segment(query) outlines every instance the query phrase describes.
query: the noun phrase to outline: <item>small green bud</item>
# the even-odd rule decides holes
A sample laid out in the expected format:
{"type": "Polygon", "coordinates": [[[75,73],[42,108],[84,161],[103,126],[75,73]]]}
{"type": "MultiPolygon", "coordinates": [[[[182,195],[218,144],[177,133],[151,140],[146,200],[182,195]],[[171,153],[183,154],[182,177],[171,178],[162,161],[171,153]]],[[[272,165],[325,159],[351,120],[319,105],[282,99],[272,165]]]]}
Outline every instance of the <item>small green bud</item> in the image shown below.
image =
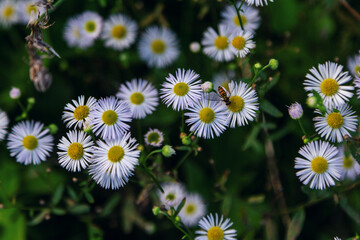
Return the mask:
{"type": "Polygon", "coordinates": [[[304,138],[303,142],[305,143],[303,144],[307,144],[310,140],[308,138],[304,138]]]}
{"type": "Polygon", "coordinates": [[[56,134],[58,130],[58,128],[56,124],[51,124],[48,126],[50,134],[56,134]]]}
{"type": "Polygon", "coordinates": [[[191,143],[191,138],[187,136],[186,136],[181,139],[183,144],[186,145],[192,144],[191,143]]]}
{"type": "Polygon", "coordinates": [[[254,66],[255,69],[261,69],[262,67],[263,66],[259,63],[256,63],[254,66]]]}
{"type": "Polygon", "coordinates": [[[31,97],[27,99],[29,105],[30,104],[32,105],[35,104],[36,101],[35,98],[31,97]]]}
{"type": "Polygon", "coordinates": [[[130,57],[129,57],[128,53],[122,53],[119,55],[119,59],[122,64],[126,67],[129,66],[130,61],[130,57]]]}
{"type": "Polygon", "coordinates": [[[178,223],[176,224],[180,223],[181,219],[179,216],[176,216],[175,219],[175,223],[178,223]]]}
{"type": "Polygon", "coordinates": [[[167,145],[166,145],[162,148],[162,152],[163,156],[168,157],[169,157],[175,154],[175,150],[171,147],[173,146],[167,145]]]}
{"type": "Polygon", "coordinates": [[[235,63],[231,63],[228,65],[228,69],[231,70],[235,70],[237,67],[235,63]]]}
{"type": "Polygon", "coordinates": [[[312,97],[308,97],[306,101],[306,104],[311,108],[316,108],[317,104],[317,100],[315,96],[310,96],[312,97]]]}
{"type": "Polygon", "coordinates": [[[279,64],[278,60],[274,59],[270,59],[269,64],[269,65],[272,70],[276,70],[277,69],[279,64]]]}
{"type": "Polygon", "coordinates": [[[137,150],[142,151],[144,151],[144,146],[140,144],[139,146],[138,144],[137,150]]]}
{"type": "Polygon", "coordinates": [[[156,217],[160,212],[160,208],[158,206],[154,206],[152,210],[153,213],[156,217]]]}

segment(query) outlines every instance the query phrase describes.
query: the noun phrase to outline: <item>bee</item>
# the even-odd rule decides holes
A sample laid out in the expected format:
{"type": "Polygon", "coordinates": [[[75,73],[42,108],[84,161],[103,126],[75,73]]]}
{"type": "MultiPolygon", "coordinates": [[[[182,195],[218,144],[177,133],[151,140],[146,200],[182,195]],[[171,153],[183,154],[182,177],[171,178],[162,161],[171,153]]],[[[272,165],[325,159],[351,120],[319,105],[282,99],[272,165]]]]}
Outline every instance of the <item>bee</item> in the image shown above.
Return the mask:
{"type": "Polygon", "coordinates": [[[220,86],[218,88],[218,93],[213,92],[209,93],[208,97],[207,99],[211,101],[221,101],[225,102],[226,105],[231,105],[230,96],[231,95],[224,87],[220,86]]]}

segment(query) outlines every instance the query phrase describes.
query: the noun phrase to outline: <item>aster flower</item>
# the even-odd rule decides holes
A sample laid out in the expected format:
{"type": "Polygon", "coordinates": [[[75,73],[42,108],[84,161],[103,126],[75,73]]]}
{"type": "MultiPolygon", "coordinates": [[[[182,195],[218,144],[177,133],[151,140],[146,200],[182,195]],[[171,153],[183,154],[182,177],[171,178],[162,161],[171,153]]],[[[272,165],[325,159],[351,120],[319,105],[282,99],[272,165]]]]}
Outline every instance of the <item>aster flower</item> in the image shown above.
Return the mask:
{"type": "Polygon", "coordinates": [[[9,121],[8,117],[6,113],[0,109],[0,141],[4,140],[5,138],[6,133],[7,135],[7,129],[9,122],[9,121]]]}
{"type": "Polygon", "coordinates": [[[227,71],[225,71],[215,74],[213,78],[214,89],[218,89],[219,85],[220,86],[224,88],[228,91],[229,91],[229,84],[235,77],[235,71],[229,70],[227,71]]]}
{"type": "Polygon", "coordinates": [[[348,58],[348,69],[349,69],[351,74],[355,77],[360,77],[360,53],[348,58]]]}
{"type": "Polygon", "coordinates": [[[219,33],[217,33],[214,29],[210,27],[204,32],[202,41],[201,42],[203,46],[203,51],[206,55],[219,62],[229,61],[233,59],[235,55],[231,52],[230,47],[230,36],[232,32],[232,29],[225,25],[221,24],[217,27],[219,28],[219,33]]]}
{"type": "Polygon", "coordinates": [[[89,172],[93,179],[102,187],[106,189],[117,189],[124,186],[128,181],[133,174],[136,165],[138,165],[138,159],[141,151],[137,150],[138,145],[135,139],[130,137],[130,133],[128,133],[115,139],[105,139],[105,141],[99,140],[97,141],[97,145],[93,149],[93,155],[91,163],[89,167],[89,172]]]}
{"type": "Polygon", "coordinates": [[[130,127],[127,123],[132,121],[131,117],[132,113],[129,106],[125,101],[121,101],[117,98],[113,97],[107,97],[99,100],[94,108],[90,113],[90,119],[92,120],[94,133],[98,136],[100,136],[105,139],[105,138],[114,139],[118,138],[124,135],[128,131],[130,127]]]}
{"type": "Polygon", "coordinates": [[[310,184],[310,188],[314,189],[313,188],[322,190],[327,187],[335,185],[335,180],[339,180],[342,174],[343,159],[338,155],[338,151],[335,146],[331,145],[327,142],[319,141],[313,141],[302,147],[299,151],[299,154],[303,157],[296,157],[295,162],[295,169],[300,169],[296,174],[304,185],[310,184]]]}
{"type": "Polygon", "coordinates": [[[22,23],[26,24],[29,22],[31,15],[32,12],[34,12],[37,17],[39,13],[40,15],[45,12],[43,8],[36,5],[37,0],[23,0],[19,2],[18,1],[19,16],[22,23]]]}
{"type": "Polygon", "coordinates": [[[206,211],[205,205],[200,195],[198,194],[187,194],[186,197],[186,201],[183,207],[179,213],[179,217],[180,217],[183,224],[189,227],[196,225],[198,223],[199,219],[205,215],[206,211]]]}
{"type": "Polygon", "coordinates": [[[78,101],[74,100],[71,100],[73,104],[69,103],[66,105],[63,114],[62,118],[67,128],[71,128],[73,126],[76,128],[82,128],[85,121],[89,120],[89,114],[91,110],[93,110],[96,104],[96,99],[93,97],[89,97],[85,105],[85,97],[82,95],[78,97],[78,101]]]}
{"type": "MultiPolygon", "coordinates": [[[[254,33],[258,28],[260,23],[260,19],[259,12],[257,9],[247,5],[248,4],[243,4],[241,13],[240,14],[244,29],[244,31],[254,33]]],[[[231,29],[242,30],[238,16],[236,11],[234,7],[232,6],[227,6],[221,13],[222,19],[221,24],[225,24],[226,25],[231,29]]],[[[237,2],[237,7],[239,8],[241,4],[241,2],[237,2]]]]}
{"type": "Polygon", "coordinates": [[[85,12],[79,16],[79,18],[81,22],[80,34],[87,38],[91,39],[95,39],[98,38],[102,30],[103,21],[101,16],[98,13],[90,11],[85,12]]]}
{"type": "Polygon", "coordinates": [[[92,155],[91,151],[93,146],[94,145],[90,136],[87,136],[85,132],[81,131],[71,131],[67,133],[67,137],[62,137],[58,146],[59,151],[58,153],[59,159],[59,163],[62,167],[67,169],[69,171],[77,172],[83,170],[81,169],[86,169],[90,161],[92,155]]]}
{"type": "MultiPolygon", "coordinates": [[[[349,131],[353,132],[356,131],[357,123],[357,117],[355,114],[347,104],[342,105],[342,106],[331,109],[327,109],[325,116],[318,116],[313,119],[315,122],[315,129],[321,137],[325,137],[325,139],[334,142],[342,142],[345,135],[350,135],[349,131]]],[[[321,114],[320,110],[316,110],[316,113],[321,114]]]]}
{"type": "Polygon", "coordinates": [[[158,92],[156,88],[149,82],[145,80],[141,79],[132,79],[131,82],[126,82],[125,84],[121,84],[119,91],[116,95],[118,98],[127,102],[131,109],[132,113],[132,117],[136,119],[141,119],[146,117],[146,115],[150,114],[154,111],[158,104],[158,92]]]}
{"type": "Polygon", "coordinates": [[[182,201],[185,196],[185,190],[182,184],[173,182],[168,182],[170,183],[166,183],[161,186],[164,191],[165,192],[158,191],[158,193],[162,206],[163,204],[168,211],[171,207],[176,208],[181,201],[182,201]]]}
{"type": "Polygon", "coordinates": [[[185,116],[190,117],[185,121],[190,127],[190,131],[193,131],[197,136],[205,138],[214,138],[214,136],[219,136],[226,128],[228,124],[228,115],[226,106],[220,101],[211,101],[207,98],[208,94],[203,93],[201,100],[198,101],[188,108],[189,112],[185,113],[185,116]]]}
{"type": "Polygon", "coordinates": [[[231,128],[234,128],[236,126],[243,126],[249,123],[247,121],[253,121],[256,115],[256,111],[259,109],[258,98],[254,89],[252,89],[248,84],[241,82],[239,83],[232,81],[229,84],[230,93],[230,97],[229,101],[232,102],[227,106],[228,110],[228,120],[231,128]]]}
{"type": "Polygon", "coordinates": [[[134,42],[136,38],[138,27],[135,21],[134,21],[127,16],[122,14],[112,14],[109,18],[104,24],[103,32],[102,33],[102,37],[105,41],[105,46],[112,48],[116,50],[121,50],[129,48],[134,42]]]}
{"type": "Polygon", "coordinates": [[[233,224],[228,218],[224,220],[224,218],[222,215],[219,220],[219,218],[218,214],[215,214],[215,218],[210,212],[210,214],[204,217],[199,221],[199,225],[201,229],[196,231],[197,232],[195,233],[199,235],[194,239],[197,240],[236,240],[236,230],[232,229],[229,229],[233,224]]]}
{"type": "Polygon", "coordinates": [[[85,49],[93,45],[95,39],[87,37],[83,34],[81,30],[83,26],[83,23],[81,17],[77,16],[71,18],[65,23],[64,37],[69,47],[78,47],[82,49],[85,49]]]}
{"type": "Polygon", "coordinates": [[[248,3],[246,4],[260,6],[264,6],[268,5],[268,1],[271,2],[273,2],[273,0],[244,0],[248,3]]]}
{"type": "Polygon", "coordinates": [[[348,72],[342,72],[343,66],[336,63],[328,62],[324,64],[319,64],[318,69],[314,68],[310,69],[310,73],[306,74],[306,79],[304,83],[306,91],[310,92],[308,96],[312,96],[312,89],[319,93],[323,100],[324,105],[329,108],[340,106],[347,102],[353,95],[351,91],[355,88],[352,86],[345,86],[344,84],[348,82],[352,79],[348,72]]]}
{"type": "Polygon", "coordinates": [[[16,2],[11,0],[4,0],[0,2],[0,24],[5,27],[7,27],[13,24],[18,22],[19,18],[19,15],[17,7],[16,2]]]}
{"type": "Polygon", "coordinates": [[[164,138],[163,137],[163,133],[157,129],[149,129],[149,131],[145,134],[144,139],[145,137],[145,143],[152,146],[156,147],[160,147],[162,144],[164,138]]]}
{"type": "Polygon", "coordinates": [[[171,74],[166,78],[166,82],[162,83],[161,95],[162,101],[169,107],[171,104],[173,109],[178,111],[183,110],[187,108],[192,105],[201,98],[201,92],[202,94],[201,86],[201,82],[199,79],[199,75],[192,70],[177,69],[176,73],[176,77],[171,74]]]}
{"type": "Polygon", "coordinates": [[[358,100],[360,97],[360,77],[356,76],[354,82],[354,84],[356,88],[356,93],[358,100]]]}
{"type": "Polygon", "coordinates": [[[253,36],[250,32],[246,32],[241,30],[236,30],[238,31],[235,31],[231,34],[230,39],[231,44],[230,45],[230,49],[233,53],[235,55],[238,57],[243,58],[247,55],[249,54],[251,49],[255,48],[255,42],[252,40],[253,36]]]}
{"type": "Polygon", "coordinates": [[[176,35],[169,29],[161,27],[157,27],[153,26],[146,29],[145,32],[141,35],[138,47],[138,51],[141,59],[146,62],[149,67],[163,68],[173,63],[178,57],[180,52],[176,35]]]}
{"type": "Polygon", "coordinates": [[[40,122],[28,121],[22,121],[13,127],[8,137],[7,147],[10,151],[10,157],[16,157],[18,163],[22,163],[26,165],[31,164],[39,164],[43,161],[45,161],[47,157],[49,157],[52,150],[53,144],[53,137],[49,133],[49,129],[44,129],[44,125],[40,122]]]}
{"type": "Polygon", "coordinates": [[[355,180],[358,175],[360,175],[360,165],[354,158],[350,153],[346,153],[344,150],[344,147],[340,146],[342,147],[338,147],[338,151],[339,151],[338,155],[343,161],[343,171],[340,179],[342,180],[346,179],[355,180]]]}

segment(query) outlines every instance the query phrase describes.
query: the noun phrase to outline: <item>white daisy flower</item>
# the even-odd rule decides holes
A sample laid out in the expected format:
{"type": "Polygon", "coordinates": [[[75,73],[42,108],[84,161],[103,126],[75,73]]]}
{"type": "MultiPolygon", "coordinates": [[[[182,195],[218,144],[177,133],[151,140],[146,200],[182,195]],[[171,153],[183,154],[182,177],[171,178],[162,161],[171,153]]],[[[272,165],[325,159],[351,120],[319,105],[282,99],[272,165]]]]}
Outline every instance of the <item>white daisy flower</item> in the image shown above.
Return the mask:
{"type": "Polygon", "coordinates": [[[29,22],[31,15],[32,11],[34,13],[36,17],[40,14],[40,15],[44,13],[44,8],[37,6],[34,4],[38,1],[36,0],[25,0],[18,2],[19,16],[22,23],[26,24],[29,22]]]}
{"type": "Polygon", "coordinates": [[[86,11],[79,16],[79,18],[81,22],[80,34],[82,34],[87,38],[94,39],[98,38],[102,30],[103,21],[101,16],[98,13],[90,11],[86,11]]]}
{"type": "Polygon", "coordinates": [[[355,77],[360,77],[360,54],[356,54],[355,56],[351,57],[348,58],[348,69],[349,69],[351,74],[355,77]]]}
{"type": "Polygon", "coordinates": [[[16,157],[18,163],[22,163],[26,165],[31,164],[39,164],[43,161],[45,161],[47,157],[49,157],[52,150],[53,144],[53,137],[49,133],[49,129],[44,129],[44,125],[40,122],[28,121],[22,121],[13,127],[8,137],[7,147],[10,151],[10,157],[16,157]]]}
{"type": "Polygon", "coordinates": [[[203,93],[201,100],[197,101],[191,106],[189,106],[188,112],[184,115],[190,118],[185,121],[190,127],[190,131],[194,132],[196,136],[205,138],[205,139],[217,137],[224,131],[228,125],[228,114],[226,106],[219,97],[219,101],[212,101],[208,100],[208,94],[203,93]]]}
{"type": "Polygon", "coordinates": [[[161,146],[164,139],[163,134],[162,132],[157,129],[149,129],[149,131],[145,134],[144,139],[145,137],[145,143],[151,146],[158,147],[160,147],[161,146]]]}
{"type": "Polygon", "coordinates": [[[111,139],[115,139],[121,137],[128,131],[130,127],[127,123],[132,121],[131,117],[132,113],[129,106],[126,102],[122,101],[115,97],[111,96],[112,97],[103,98],[99,100],[94,108],[90,113],[90,119],[92,120],[93,128],[94,133],[104,139],[108,138],[111,139]]]}
{"type": "Polygon", "coordinates": [[[17,6],[15,1],[9,0],[4,0],[0,2],[0,24],[5,27],[7,27],[18,22],[19,18],[19,15],[17,6]]]}
{"type": "Polygon", "coordinates": [[[121,14],[112,14],[109,18],[104,24],[102,35],[102,37],[105,41],[105,46],[112,48],[116,50],[121,50],[129,48],[134,42],[136,38],[138,27],[135,21],[134,21],[125,15],[121,14]]]}
{"type": "Polygon", "coordinates": [[[198,194],[189,194],[187,195],[186,196],[186,201],[183,207],[179,213],[179,217],[180,217],[183,224],[189,227],[196,225],[199,221],[199,219],[205,215],[206,211],[205,205],[200,195],[198,194]]]}
{"type": "Polygon", "coordinates": [[[339,152],[338,155],[340,156],[343,161],[343,172],[340,179],[343,180],[347,179],[354,180],[355,180],[358,175],[360,175],[360,165],[354,158],[350,153],[346,154],[343,146],[337,148],[339,152]]]}
{"type": "Polygon", "coordinates": [[[163,204],[168,211],[171,207],[172,207],[176,209],[177,207],[184,198],[185,196],[185,190],[182,184],[173,182],[169,182],[161,185],[161,186],[164,191],[165,192],[158,191],[158,193],[162,206],[163,204]]]}
{"type": "Polygon", "coordinates": [[[9,122],[9,121],[8,117],[6,113],[0,109],[0,141],[4,140],[5,138],[6,133],[7,135],[7,129],[9,122]]]}
{"type": "Polygon", "coordinates": [[[138,145],[135,139],[130,137],[130,133],[128,133],[123,136],[115,139],[105,139],[105,141],[99,140],[97,142],[97,146],[93,147],[93,155],[91,163],[89,167],[89,172],[93,179],[102,187],[106,189],[117,189],[124,186],[128,181],[133,174],[136,165],[138,165],[138,159],[141,151],[137,150],[138,145]]]}
{"type": "MultiPolygon", "coordinates": [[[[325,116],[318,116],[313,119],[315,122],[315,129],[318,134],[322,137],[333,142],[342,142],[345,135],[350,135],[349,131],[355,132],[357,127],[357,117],[355,114],[347,104],[343,104],[342,106],[331,109],[327,109],[325,116]]],[[[317,110],[315,112],[321,115],[321,111],[317,110]]]]}
{"type": "Polygon", "coordinates": [[[87,37],[83,34],[81,30],[83,23],[81,17],[77,16],[74,17],[70,18],[67,22],[65,26],[64,33],[64,38],[66,41],[69,47],[78,47],[82,49],[85,49],[93,45],[95,39],[87,37]]]}
{"type": "Polygon", "coordinates": [[[146,62],[149,67],[153,67],[162,68],[167,66],[174,62],[178,57],[180,52],[179,50],[178,41],[176,36],[171,30],[166,28],[153,26],[146,29],[144,33],[141,35],[138,47],[139,54],[141,59],[146,62]]]}
{"type": "Polygon", "coordinates": [[[171,104],[173,109],[178,111],[186,109],[197,101],[200,100],[202,92],[201,85],[201,80],[199,80],[199,75],[192,70],[177,69],[175,77],[171,73],[167,78],[166,76],[166,81],[162,84],[161,95],[162,101],[169,107],[171,104]]]}
{"type": "Polygon", "coordinates": [[[145,80],[141,79],[132,79],[131,82],[127,82],[120,85],[119,91],[116,95],[118,98],[127,102],[131,109],[132,113],[132,117],[136,119],[140,119],[144,118],[155,110],[158,105],[158,92],[156,88],[149,82],[145,80]]]}
{"type": "MultiPolygon", "coordinates": [[[[243,4],[242,9],[240,13],[241,20],[243,24],[244,30],[245,31],[253,33],[257,30],[260,24],[260,17],[258,9],[252,7],[245,4],[243,4]]],[[[234,6],[227,6],[221,13],[221,15],[223,19],[221,22],[223,24],[228,25],[230,29],[242,30],[238,16],[234,6]]],[[[237,2],[237,7],[240,7],[241,2],[237,2]]]]}
{"type": "Polygon", "coordinates": [[[234,53],[235,56],[242,58],[249,54],[251,49],[255,48],[255,42],[251,39],[253,38],[253,34],[249,32],[246,32],[241,30],[237,30],[232,33],[230,37],[230,42],[231,42],[230,46],[230,50],[234,53]]]}
{"type": "Polygon", "coordinates": [[[197,240],[236,240],[237,235],[235,229],[229,229],[233,224],[228,218],[224,220],[224,219],[223,215],[219,220],[218,214],[215,214],[215,218],[210,212],[210,214],[204,217],[199,221],[199,225],[201,229],[196,231],[197,232],[195,233],[199,235],[194,239],[197,240]]]}
{"type": "Polygon", "coordinates": [[[220,86],[224,88],[228,91],[229,91],[229,84],[235,77],[236,76],[235,71],[229,70],[227,71],[221,72],[214,75],[213,79],[214,89],[216,90],[220,86]]]}
{"type": "Polygon", "coordinates": [[[203,46],[203,52],[210,57],[219,62],[228,61],[232,60],[234,58],[234,54],[231,52],[230,47],[230,36],[232,32],[232,29],[227,27],[226,25],[221,24],[218,26],[219,30],[219,34],[212,28],[210,27],[204,32],[202,41],[201,42],[203,46]]]}
{"type": "Polygon", "coordinates": [[[259,109],[258,98],[255,90],[251,88],[248,84],[241,82],[239,83],[232,81],[229,83],[230,95],[229,100],[231,104],[227,105],[228,111],[228,120],[231,128],[238,126],[243,126],[248,124],[248,121],[253,121],[256,116],[256,111],[259,109]]]}
{"type": "Polygon", "coordinates": [[[335,180],[339,180],[342,174],[343,159],[338,155],[338,151],[335,146],[331,145],[327,142],[319,141],[313,141],[302,147],[299,151],[299,154],[303,157],[296,157],[295,162],[295,169],[300,169],[296,174],[304,185],[310,184],[310,188],[314,189],[313,188],[322,190],[329,186],[335,185],[335,180]]]}
{"type": "Polygon", "coordinates": [[[251,5],[262,6],[268,5],[268,1],[271,2],[273,2],[273,0],[244,0],[248,3],[247,4],[251,5]]]}
{"type": "Polygon", "coordinates": [[[87,136],[85,132],[81,131],[69,131],[67,134],[67,138],[63,136],[58,145],[59,153],[58,151],[59,160],[59,164],[64,168],[69,171],[77,172],[83,170],[81,169],[86,169],[90,161],[92,155],[91,151],[94,144],[90,136],[87,136]]]}
{"type": "Polygon", "coordinates": [[[71,128],[73,126],[76,128],[82,128],[84,124],[85,121],[89,120],[89,115],[90,113],[94,108],[96,104],[96,99],[93,97],[89,97],[85,105],[85,97],[82,95],[78,97],[78,101],[74,100],[72,100],[72,104],[68,103],[65,107],[62,118],[67,128],[71,128]]]}
{"type": "Polygon", "coordinates": [[[354,80],[354,84],[356,88],[356,93],[358,100],[360,97],[360,77],[356,76],[354,80]]]}
{"type": "Polygon", "coordinates": [[[312,89],[319,93],[323,100],[325,107],[330,108],[343,105],[346,102],[353,96],[352,90],[354,90],[354,86],[344,86],[345,83],[351,81],[351,76],[346,72],[342,72],[343,66],[336,63],[331,62],[327,62],[324,64],[318,64],[318,70],[314,67],[310,69],[310,73],[306,74],[306,79],[304,83],[306,91],[311,92],[307,95],[312,96],[312,89]]]}

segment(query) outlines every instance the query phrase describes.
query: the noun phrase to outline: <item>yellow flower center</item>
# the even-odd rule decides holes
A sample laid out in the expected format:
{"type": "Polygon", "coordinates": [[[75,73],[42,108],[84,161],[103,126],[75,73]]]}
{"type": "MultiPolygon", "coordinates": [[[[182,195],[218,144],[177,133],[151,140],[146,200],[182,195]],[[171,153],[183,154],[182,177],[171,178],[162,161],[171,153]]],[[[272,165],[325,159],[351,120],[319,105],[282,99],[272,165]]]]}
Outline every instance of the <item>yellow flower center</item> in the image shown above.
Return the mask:
{"type": "Polygon", "coordinates": [[[320,174],[324,173],[328,168],[328,163],[325,158],[321,157],[316,157],[312,160],[311,165],[311,167],[314,172],[320,174]]]}
{"type": "Polygon", "coordinates": [[[176,84],[173,89],[174,93],[179,96],[184,96],[188,93],[189,89],[189,88],[188,84],[187,84],[183,82],[180,82],[176,84]]]}
{"type": "Polygon", "coordinates": [[[38,141],[36,137],[31,135],[27,135],[29,136],[24,137],[22,142],[25,149],[29,150],[33,150],[37,148],[38,144],[38,141]]]}
{"type": "Polygon", "coordinates": [[[175,195],[172,193],[170,193],[166,195],[166,200],[167,200],[171,201],[175,199],[175,195]]]}
{"type": "Polygon", "coordinates": [[[215,39],[214,43],[215,47],[219,49],[219,50],[223,50],[227,48],[228,46],[228,38],[225,36],[219,36],[215,39]]]}
{"type": "Polygon", "coordinates": [[[185,211],[187,214],[193,214],[195,212],[196,208],[194,204],[190,204],[186,206],[185,211]]]}
{"type": "Polygon", "coordinates": [[[346,169],[351,169],[353,167],[354,163],[353,158],[350,156],[345,156],[343,160],[343,167],[346,169]]]}
{"type": "Polygon", "coordinates": [[[210,228],[207,233],[207,236],[209,240],[223,240],[224,236],[224,232],[223,231],[220,227],[216,226],[214,226],[210,228]]]}
{"type": "Polygon", "coordinates": [[[213,111],[214,110],[208,107],[206,107],[202,109],[201,110],[199,114],[199,117],[202,122],[208,124],[212,122],[215,118],[215,112],[213,111]]]}
{"type": "Polygon", "coordinates": [[[110,148],[108,152],[108,157],[109,161],[114,162],[112,163],[120,162],[123,158],[125,154],[124,149],[120,146],[114,146],[110,148]]]}
{"type": "Polygon", "coordinates": [[[341,114],[336,112],[332,112],[334,113],[330,113],[327,117],[327,121],[328,125],[332,128],[336,128],[334,129],[340,128],[343,124],[344,120],[341,114]]]}
{"type": "Polygon", "coordinates": [[[359,77],[360,73],[360,66],[355,66],[354,70],[355,70],[356,75],[358,75],[359,77]]]}
{"type": "Polygon", "coordinates": [[[242,50],[245,46],[245,38],[241,36],[236,36],[232,41],[232,46],[237,49],[240,50],[242,50]]]}
{"type": "Polygon", "coordinates": [[[155,143],[159,142],[160,138],[160,135],[158,133],[154,132],[152,133],[150,133],[147,137],[147,141],[150,143],[155,143]]]}
{"type": "Polygon", "coordinates": [[[244,107],[244,102],[243,98],[242,98],[239,96],[233,96],[229,99],[231,103],[228,105],[227,106],[229,110],[236,113],[236,112],[240,112],[244,107]]]}
{"type": "Polygon", "coordinates": [[[6,19],[8,19],[12,17],[15,11],[13,7],[14,6],[6,6],[3,11],[3,17],[6,19]]]}
{"type": "Polygon", "coordinates": [[[102,121],[107,125],[112,125],[116,123],[118,118],[118,116],[116,112],[112,110],[108,110],[104,112],[102,116],[102,121]]]}
{"type": "Polygon", "coordinates": [[[89,107],[85,105],[81,105],[77,107],[76,107],[73,114],[74,114],[74,118],[79,121],[79,120],[83,120],[84,119],[89,115],[89,111],[90,111],[89,107]]]}
{"type": "Polygon", "coordinates": [[[331,96],[337,93],[339,86],[335,79],[330,78],[326,78],[328,79],[324,79],[320,85],[321,92],[325,95],[327,96],[331,96]]]}
{"type": "MultiPolygon", "coordinates": [[[[240,16],[243,26],[245,26],[247,22],[247,18],[243,15],[240,15],[240,16]]],[[[233,20],[234,20],[235,25],[240,26],[241,26],[240,23],[238,16],[236,15],[233,20]]]]}
{"type": "Polygon", "coordinates": [[[78,160],[82,158],[84,154],[83,144],[77,142],[73,142],[68,148],[67,152],[70,158],[74,160],[78,160]]]}
{"type": "Polygon", "coordinates": [[[134,92],[130,97],[130,101],[132,104],[139,105],[144,102],[144,95],[142,93],[138,92],[134,92]]]}
{"type": "Polygon", "coordinates": [[[117,25],[115,26],[114,26],[112,30],[112,34],[113,38],[120,39],[124,38],[126,36],[127,30],[125,26],[121,25],[117,25]]]}
{"type": "Polygon", "coordinates": [[[151,45],[152,51],[156,54],[160,54],[164,53],[165,49],[166,49],[166,45],[164,41],[160,39],[157,39],[153,41],[151,45]]]}
{"type": "Polygon", "coordinates": [[[27,11],[28,15],[32,14],[30,13],[34,11],[36,14],[37,10],[37,7],[32,5],[32,2],[30,5],[29,3],[27,7],[27,11]]]}
{"type": "Polygon", "coordinates": [[[85,27],[86,31],[90,32],[94,32],[96,28],[96,23],[93,21],[89,21],[85,23],[85,27]]]}

